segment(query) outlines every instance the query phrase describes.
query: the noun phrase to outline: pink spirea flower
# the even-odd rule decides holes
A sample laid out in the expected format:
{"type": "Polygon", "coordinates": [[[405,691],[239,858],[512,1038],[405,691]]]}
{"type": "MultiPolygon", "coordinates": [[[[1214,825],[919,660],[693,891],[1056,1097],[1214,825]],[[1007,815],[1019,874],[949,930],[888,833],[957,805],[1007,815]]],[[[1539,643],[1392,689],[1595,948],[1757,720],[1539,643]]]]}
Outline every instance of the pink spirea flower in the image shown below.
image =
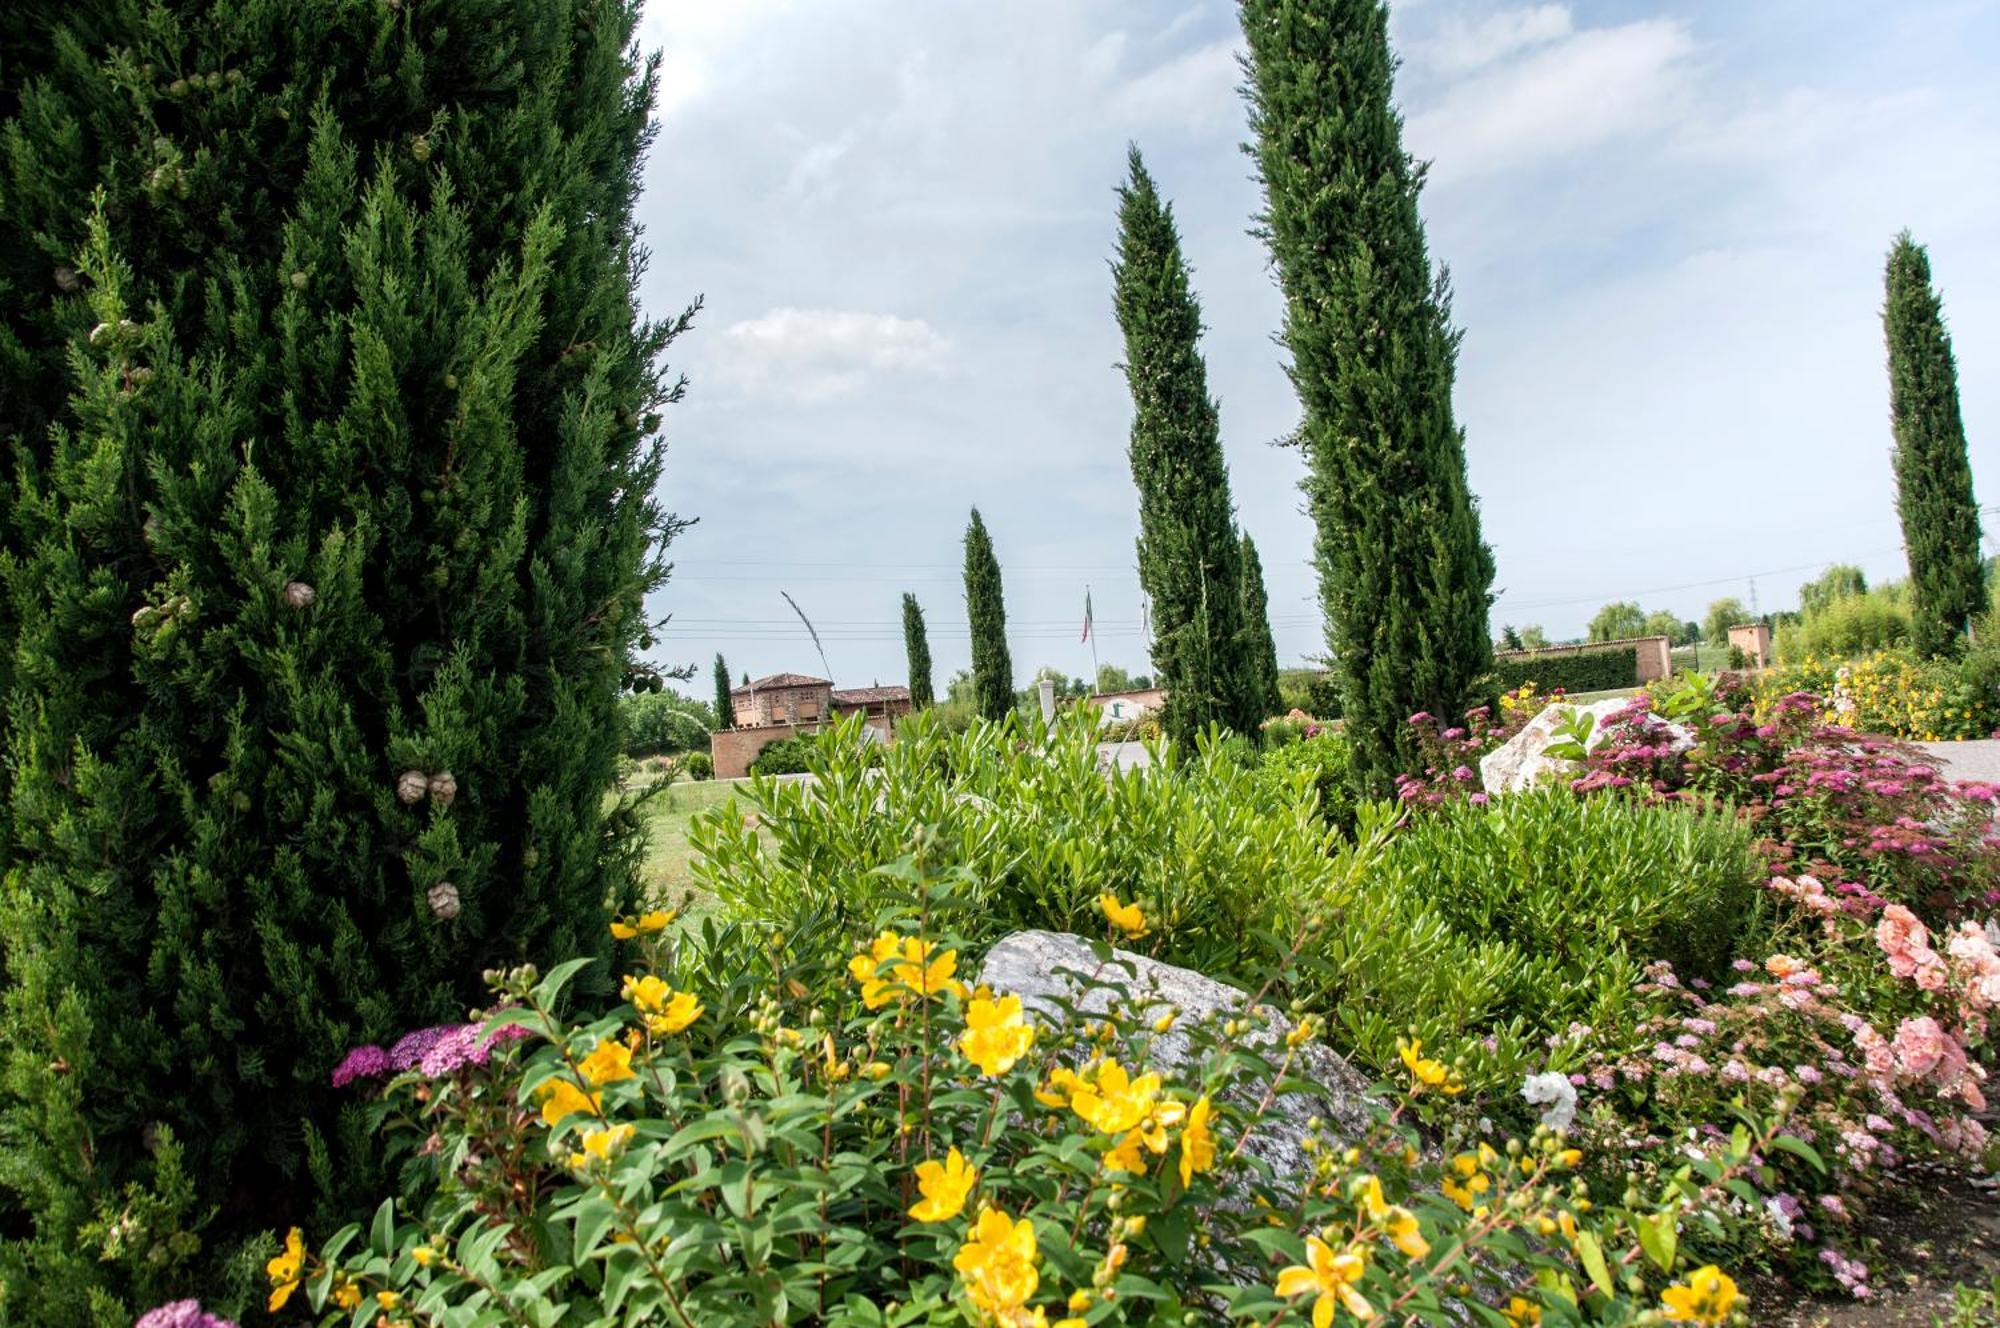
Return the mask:
{"type": "Polygon", "coordinates": [[[377,1077],[386,1073],[391,1069],[390,1054],[378,1045],[368,1044],[353,1048],[331,1074],[331,1085],[336,1088],[342,1087],[356,1079],[377,1077]]]}
{"type": "Polygon", "coordinates": [[[136,1321],[134,1328],[237,1328],[234,1322],[205,1311],[197,1300],[189,1299],[163,1304],[147,1312],[136,1321]]]}

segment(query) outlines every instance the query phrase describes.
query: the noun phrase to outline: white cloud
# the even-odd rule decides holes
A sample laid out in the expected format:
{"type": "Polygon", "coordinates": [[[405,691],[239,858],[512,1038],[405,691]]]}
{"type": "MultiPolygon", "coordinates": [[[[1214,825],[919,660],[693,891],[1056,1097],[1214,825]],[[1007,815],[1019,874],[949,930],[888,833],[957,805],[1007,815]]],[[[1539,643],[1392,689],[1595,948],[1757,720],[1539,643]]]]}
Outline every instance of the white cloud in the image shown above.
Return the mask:
{"type": "Polygon", "coordinates": [[[1439,102],[1409,119],[1408,130],[1413,152],[1434,161],[1434,178],[1467,178],[1594,146],[1670,122],[1690,92],[1694,41],[1682,23],[1666,20],[1647,20],[1615,27],[1585,30],[1527,57],[1454,84],[1439,102]]]}
{"type": "Polygon", "coordinates": [[[770,388],[799,402],[821,402],[851,393],[877,374],[940,373],[948,363],[950,342],[924,320],[861,311],[780,307],[755,318],[736,322],[722,331],[723,356],[719,374],[723,381],[741,388],[770,388]]]}
{"type": "Polygon", "coordinates": [[[1444,22],[1435,33],[1413,45],[1410,54],[1411,63],[1444,75],[1464,74],[1530,48],[1568,37],[1573,29],[1571,10],[1565,4],[1543,4],[1495,12],[1476,21],[1455,17],[1444,22]]]}
{"type": "Polygon", "coordinates": [[[1241,124],[1242,106],[1237,90],[1241,79],[1234,36],[1189,51],[1125,82],[1110,94],[1110,114],[1121,124],[1142,126],[1165,125],[1194,128],[1241,124]]]}

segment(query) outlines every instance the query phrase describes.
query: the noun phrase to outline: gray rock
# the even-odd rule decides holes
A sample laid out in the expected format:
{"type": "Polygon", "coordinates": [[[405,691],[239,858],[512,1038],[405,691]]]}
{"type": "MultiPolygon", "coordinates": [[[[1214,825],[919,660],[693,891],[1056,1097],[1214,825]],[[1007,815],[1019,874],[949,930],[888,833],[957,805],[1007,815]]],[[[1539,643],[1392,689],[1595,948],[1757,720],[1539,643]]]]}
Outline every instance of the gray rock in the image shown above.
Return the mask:
{"type": "MultiPolygon", "coordinates": [[[[1190,1056],[1188,1029],[1212,1017],[1222,1019],[1245,1012],[1246,994],[1194,971],[1117,949],[1102,967],[1085,938],[1039,930],[1011,933],[988,951],[979,979],[1000,993],[1018,995],[1032,1019],[1058,1023],[1065,1017],[1058,1000],[1071,1001],[1079,1018],[1102,1017],[1121,1001],[1134,1019],[1149,1022],[1171,1009],[1180,1012],[1175,1026],[1152,1042],[1148,1068],[1170,1074],[1184,1065],[1190,1056]]],[[[1313,1040],[1301,1047],[1292,1065],[1291,1076],[1315,1085],[1312,1091],[1281,1095],[1256,1125],[1243,1151],[1267,1163],[1277,1181],[1310,1176],[1313,1164],[1304,1146],[1308,1119],[1319,1118],[1321,1140],[1360,1140],[1375,1119],[1366,1078],[1333,1049],[1313,1040]]],[[[1286,1053],[1281,1041],[1291,1025],[1278,1011],[1259,1006],[1264,1019],[1245,1036],[1243,1044],[1279,1063],[1286,1053]]],[[[1254,1113],[1256,1102],[1235,1104],[1254,1113]]]]}
{"type": "MultiPolygon", "coordinates": [[[[1626,708],[1632,702],[1630,697],[1615,697],[1581,706],[1560,702],[1547,706],[1511,739],[1483,757],[1479,764],[1484,791],[1494,795],[1522,791],[1551,778],[1569,776],[1576,768],[1575,762],[1546,755],[1546,750],[1556,739],[1556,728],[1568,725],[1576,714],[1587,714],[1593,718],[1592,734],[1585,744],[1587,750],[1595,749],[1603,739],[1598,729],[1606,717],[1626,708]]],[[[1695,740],[1690,729],[1665,721],[1656,721],[1676,752],[1688,750],[1695,740]]]]}

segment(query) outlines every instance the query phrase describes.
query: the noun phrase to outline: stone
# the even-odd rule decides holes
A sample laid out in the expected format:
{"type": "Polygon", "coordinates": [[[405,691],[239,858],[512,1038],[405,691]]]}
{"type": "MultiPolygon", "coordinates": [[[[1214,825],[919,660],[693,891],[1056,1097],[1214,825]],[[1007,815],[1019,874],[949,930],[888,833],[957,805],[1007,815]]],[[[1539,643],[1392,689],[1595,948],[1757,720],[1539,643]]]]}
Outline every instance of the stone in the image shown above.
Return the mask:
{"type": "MultiPolygon", "coordinates": [[[[1249,998],[1244,993],[1199,973],[1117,948],[1101,967],[1089,941],[1075,935],[1035,930],[1012,933],[990,948],[978,978],[998,993],[1018,995],[1032,1020],[1060,1023],[1066,1014],[1059,1001],[1071,1001],[1077,1018],[1103,1017],[1121,1000],[1135,1020],[1148,1023],[1171,1010],[1179,1012],[1173,1028],[1153,1039],[1147,1067],[1171,1076],[1190,1058],[1189,1029],[1210,1019],[1243,1014],[1249,998]]],[[[1358,1141],[1377,1118],[1367,1079],[1332,1048],[1310,1040],[1299,1049],[1289,1074],[1314,1086],[1311,1091],[1281,1095],[1257,1123],[1243,1151],[1269,1165],[1273,1177],[1281,1182],[1311,1175],[1312,1160],[1305,1146],[1308,1119],[1319,1119],[1321,1140],[1358,1141]]],[[[1276,1064],[1285,1058],[1281,1040],[1292,1025],[1277,1011],[1260,1005],[1262,1018],[1242,1040],[1276,1064]]],[[[1255,1101],[1236,1104],[1248,1114],[1255,1111],[1255,1101]]]]}
{"type": "MultiPolygon", "coordinates": [[[[1584,705],[1556,702],[1544,708],[1517,735],[1480,759],[1480,772],[1484,790],[1491,795],[1519,792],[1553,777],[1566,776],[1577,768],[1573,761],[1546,755],[1546,749],[1557,740],[1556,729],[1569,725],[1577,713],[1591,715],[1594,724],[1585,749],[1595,749],[1603,739],[1601,727],[1606,718],[1630,706],[1632,698],[1619,696],[1584,705]]],[[[1693,733],[1683,726],[1656,719],[1655,724],[1676,751],[1685,751],[1693,745],[1693,733]]]]}

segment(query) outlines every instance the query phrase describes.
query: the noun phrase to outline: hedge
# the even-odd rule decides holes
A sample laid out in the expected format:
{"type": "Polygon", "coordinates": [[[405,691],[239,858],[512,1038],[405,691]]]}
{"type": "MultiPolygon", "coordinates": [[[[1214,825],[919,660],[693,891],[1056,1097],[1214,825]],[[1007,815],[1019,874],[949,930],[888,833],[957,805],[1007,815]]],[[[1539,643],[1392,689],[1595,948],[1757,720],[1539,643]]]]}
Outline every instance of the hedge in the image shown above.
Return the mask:
{"type": "Polygon", "coordinates": [[[1531,681],[1542,694],[1560,688],[1569,693],[1593,692],[1635,686],[1638,673],[1637,648],[1632,646],[1608,646],[1579,652],[1495,659],[1495,675],[1501,691],[1511,691],[1531,681]]]}

